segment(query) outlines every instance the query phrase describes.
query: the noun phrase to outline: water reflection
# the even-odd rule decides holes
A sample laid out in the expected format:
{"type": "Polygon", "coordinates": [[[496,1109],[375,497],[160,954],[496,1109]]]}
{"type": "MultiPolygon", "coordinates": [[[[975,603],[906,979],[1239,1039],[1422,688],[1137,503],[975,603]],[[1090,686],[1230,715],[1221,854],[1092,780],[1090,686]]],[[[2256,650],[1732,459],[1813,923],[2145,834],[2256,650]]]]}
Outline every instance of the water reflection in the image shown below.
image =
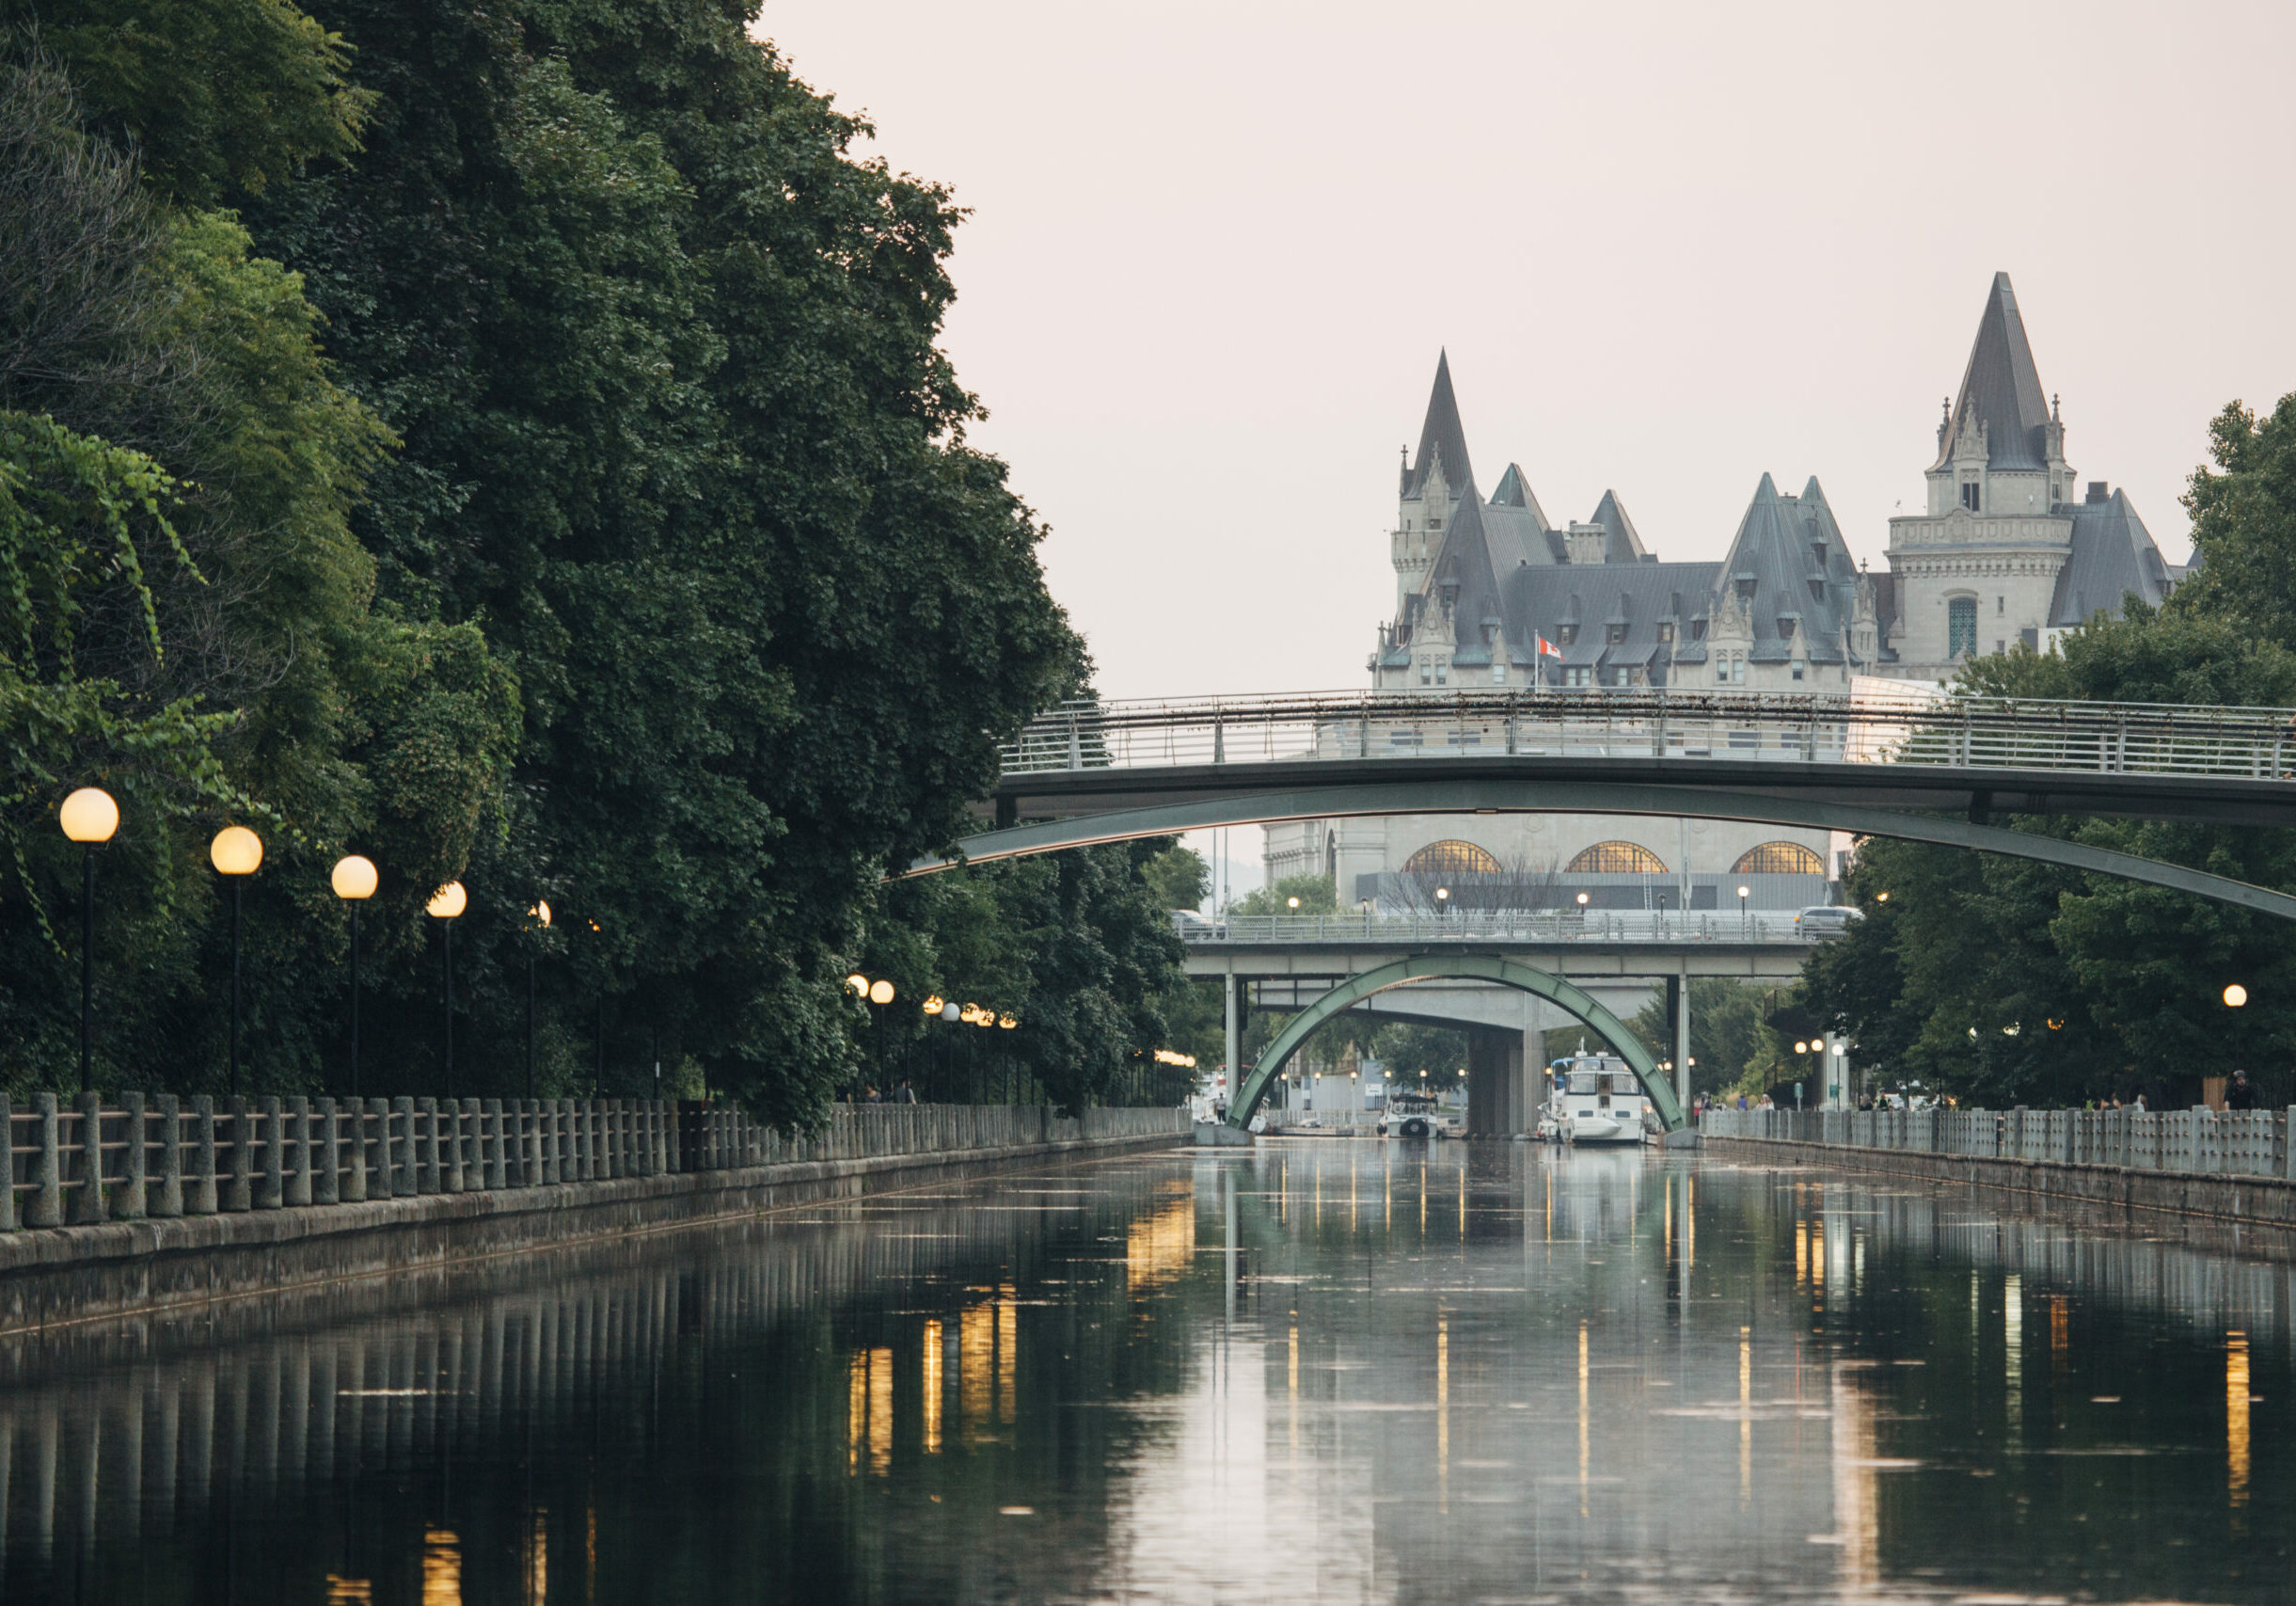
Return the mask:
{"type": "Polygon", "coordinates": [[[470,1268],[0,1341],[0,1598],[413,1602],[1162,1600],[1909,1599],[1982,1592],[2258,1601],[2282,1598],[2288,1559],[2287,1390],[2291,1272],[2285,1264],[1988,1210],[1967,1194],[1878,1179],[1711,1166],[1652,1155],[1322,1140],[1048,1169],[470,1268]]]}

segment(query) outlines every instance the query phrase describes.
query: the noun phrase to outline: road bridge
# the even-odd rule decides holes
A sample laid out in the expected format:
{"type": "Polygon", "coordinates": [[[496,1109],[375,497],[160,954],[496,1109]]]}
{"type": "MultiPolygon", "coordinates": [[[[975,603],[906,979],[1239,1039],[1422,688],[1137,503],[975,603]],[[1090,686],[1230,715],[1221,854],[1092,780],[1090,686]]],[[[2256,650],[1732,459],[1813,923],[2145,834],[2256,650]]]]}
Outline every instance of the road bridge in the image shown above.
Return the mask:
{"type": "MultiPolygon", "coordinates": [[[[1004,750],[994,794],[981,804],[996,827],[959,842],[958,857],[975,862],[1225,825],[1381,815],[1541,812],[1701,818],[1829,829],[1993,851],[2158,884],[2296,920],[2296,898],[2193,869],[1992,823],[1998,816],[2091,816],[2262,826],[2296,825],[2296,710],[1942,697],[1910,691],[1901,697],[1576,690],[1447,693],[1315,693],[1260,698],[1080,705],[1039,718],[1004,750]]],[[[956,861],[926,858],[910,867],[920,874],[956,861]]]]}

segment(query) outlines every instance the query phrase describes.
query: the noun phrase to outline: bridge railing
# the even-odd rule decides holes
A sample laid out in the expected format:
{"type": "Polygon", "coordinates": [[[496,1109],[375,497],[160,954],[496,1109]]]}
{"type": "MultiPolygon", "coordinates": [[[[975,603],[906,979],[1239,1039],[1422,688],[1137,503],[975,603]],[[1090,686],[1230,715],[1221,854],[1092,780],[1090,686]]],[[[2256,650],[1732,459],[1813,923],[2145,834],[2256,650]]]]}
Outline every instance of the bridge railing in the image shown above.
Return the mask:
{"type": "Polygon", "coordinates": [[[1773,1110],[1707,1109],[1700,1129],[1713,1137],[1812,1143],[1864,1149],[2105,1166],[2178,1173],[2258,1175],[2296,1180],[2296,1153],[2288,1139],[2296,1109],[2226,1112],[2198,1106],[2172,1111],[2042,1109],[1773,1110]]]}
{"type": "Polygon", "coordinates": [[[1468,943],[1814,943],[1841,935],[1842,926],[1804,922],[1792,912],[1462,910],[1451,914],[1227,915],[1211,919],[1184,914],[1174,916],[1176,930],[1190,945],[1262,944],[1327,944],[1351,946],[1454,942],[1468,943]]]}
{"type": "Polygon", "coordinates": [[[2281,778],[2296,757],[2296,709],[1963,697],[1908,687],[1902,693],[1756,693],[1694,690],[1602,689],[1291,693],[1261,698],[1078,702],[1039,717],[1000,753],[1005,774],[1259,762],[1521,755],[1930,764],[1974,768],[2281,778]]]}
{"type": "Polygon", "coordinates": [[[0,1183],[0,1231],[356,1203],[408,1196],[487,1191],[797,1163],[995,1150],[1052,1142],[1185,1135],[1191,1127],[1184,1108],[1094,1107],[1069,1118],[1043,1105],[840,1105],[818,1130],[790,1137],[730,1106],[657,1100],[216,1099],[128,1093],[110,1103],[91,1093],[68,1105],[43,1092],[24,1111],[0,1096],[0,1131],[8,1140],[0,1183]]]}

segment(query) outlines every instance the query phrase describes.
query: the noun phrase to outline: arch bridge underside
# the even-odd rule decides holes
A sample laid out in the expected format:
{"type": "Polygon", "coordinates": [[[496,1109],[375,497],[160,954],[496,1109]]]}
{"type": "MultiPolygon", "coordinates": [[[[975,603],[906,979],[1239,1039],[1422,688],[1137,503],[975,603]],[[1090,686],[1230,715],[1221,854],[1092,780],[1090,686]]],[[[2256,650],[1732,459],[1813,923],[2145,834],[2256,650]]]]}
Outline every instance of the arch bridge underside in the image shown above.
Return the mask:
{"type": "Polygon", "coordinates": [[[1685,1126],[1686,1115],[1652,1055],[1614,1013],[1571,981],[1510,959],[1486,955],[1415,955],[1343,981],[1294,1015],[1270,1045],[1231,1103],[1227,1121],[1233,1127],[1246,1128],[1272,1085],[1297,1051],[1319,1027],[1375,994],[1418,981],[1433,979],[1473,979],[1512,988],[1543,997],[1570,1012],[1598,1033],[1633,1070],[1670,1132],[1685,1126]]]}
{"type": "MultiPolygon", "coordinates": [[[[929,873],[959,862],[975,863],[1222,826],[1371,816],[1455,814],[1553,813],[1695,818],[1830,830],[2005,854],[2165,887],[2296,921],[2296,897],[2192,868],[2046,835],[1952,818],[1908,814],[1826,798],[1722,790],[1702,786],[1546,780],[1417,779],[1294,787],[1123,807],[1005,827],[965,838],[953,858],[919,860],[908,873],[929,873]]],[[[1148,776],[1135,771],[1128,789],[1133,799],[1154,795],[1148,776]]]]}

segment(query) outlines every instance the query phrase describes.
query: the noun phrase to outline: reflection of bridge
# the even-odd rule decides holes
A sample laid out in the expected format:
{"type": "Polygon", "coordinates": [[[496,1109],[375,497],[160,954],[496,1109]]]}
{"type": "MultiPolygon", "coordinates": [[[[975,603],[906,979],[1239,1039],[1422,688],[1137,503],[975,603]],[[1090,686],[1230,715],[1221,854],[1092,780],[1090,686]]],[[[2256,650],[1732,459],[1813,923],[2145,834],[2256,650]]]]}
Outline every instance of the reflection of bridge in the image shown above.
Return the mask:
{"type": "Polygon", "coordinates": [[[1380,815],[1535,812],[1720,819],[1843,831],[2000,852],[2161,885],[2295,919],[2296,898],[2196,870],[1988,823],[1993,815],[2086,815],[2253,825],[2296,825],[2296,712],[2279,709],[1904,697],[1763,696],[1718,692],[1331,693],[1236,700],[1102,704],[1041,716],[1006,748],[992,803],[997,828],[958,844],[963,858],[979,861],[1232,824],[1380,815]]]}

